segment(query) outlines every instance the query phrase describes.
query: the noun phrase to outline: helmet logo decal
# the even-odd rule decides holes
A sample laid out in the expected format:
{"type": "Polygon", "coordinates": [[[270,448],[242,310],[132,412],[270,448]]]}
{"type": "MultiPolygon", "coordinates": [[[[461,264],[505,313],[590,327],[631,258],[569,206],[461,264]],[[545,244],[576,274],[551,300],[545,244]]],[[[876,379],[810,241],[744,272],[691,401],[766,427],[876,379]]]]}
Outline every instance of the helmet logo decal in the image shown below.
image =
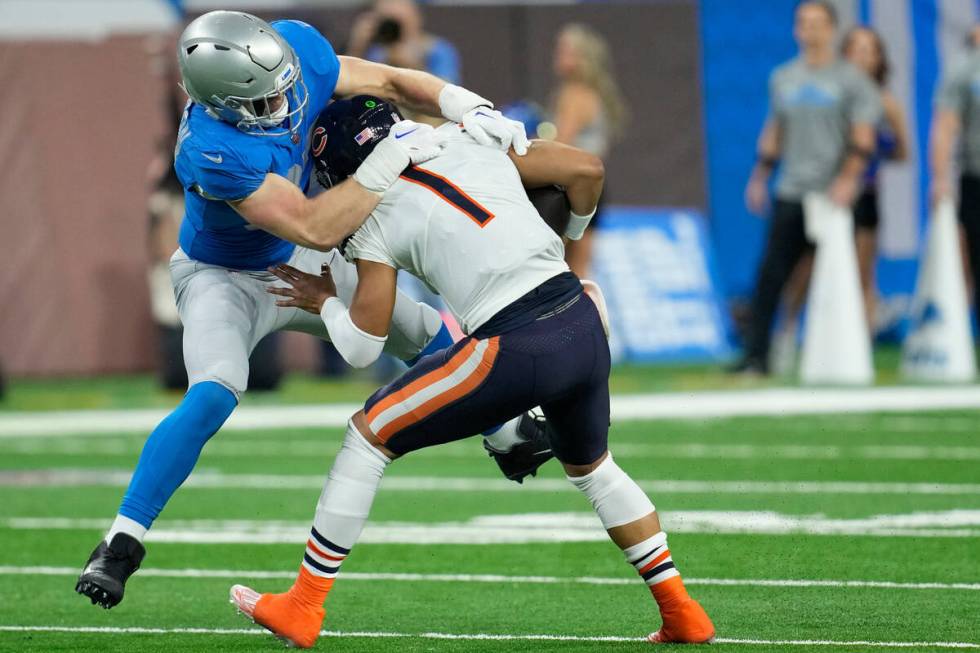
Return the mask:
{"type": "Polygon", "coordinates": [[[369,100],[365,101],[365,107],[369,108],[373,108],[377,106],[377,103],[373,100],[369,100]]]}
{"type": "Polygon", "coordinates": [[[317,127],[314,131],[312,137],[313,148],[312,149],[312,154],[317,157],[321,155],[325,148],[328,136],[324,127],[317,127]]]}

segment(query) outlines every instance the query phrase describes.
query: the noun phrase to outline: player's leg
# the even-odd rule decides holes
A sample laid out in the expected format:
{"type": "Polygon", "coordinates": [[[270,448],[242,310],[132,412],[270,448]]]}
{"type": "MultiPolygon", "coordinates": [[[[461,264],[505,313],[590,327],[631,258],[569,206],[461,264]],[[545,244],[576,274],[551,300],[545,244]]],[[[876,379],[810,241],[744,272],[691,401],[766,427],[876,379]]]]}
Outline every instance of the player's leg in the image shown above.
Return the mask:
{"type": "Polygon", "coordinates": [[[562,463],[568,478],[589,500],[607,532],[650,588],[664,621],[661,629],[648,637],[651,642],[704,642],[714,637],[714,627],[700,605],[689,596],[673,561],[654,506],[640,487],[616,464],[607,448],[609,417],[609,353],[607,344],[597,325],[592,343],[594,366],[591,378],[574,392],[541,405],[553,428],[552,446],[556,457],[562,463]]]}
{"type": "MultiPolygon", "coordinates": [[[[487,449],[507,478],[521,483],[527,475],[535,475],[538,468],[552,458],[546,430],[545,420],[530,413],[526,413],[501,424],[496,424],[483,432],[487,449]]],[[[454,344],[453,338],[438,312],[426,304],[414,300],[398,289],[389,336],[385,344],[385,352],[402,360],[411,367],[427,357],[446,349],[454,344]]],[[[298,247],[291,263],[298,269],[311,273],[318,273],[322,264],[328,264],[337,288],[339,298],[349,305],[357,282],[356,268],[335,251],[323,253],[298,247]]],[[[279,327],[305,332],[324,339],[329,339],[325,327],[319,316],[294,309],[287,314],[289,320],[279,327]]]]}
{"type": "Polygon", "coordinates": [[[153,431],[147,439],[117,515],[105,538],[93,552],[77,583],[76,590],[108,609],[122,600],[126,580],[138,567],[144,555],[143,537],[167,502],[193,469],[205,444],[224,422],[237,405],[237,395],[245,390],[248,376],[248,354],[255,341],[253,302],[247,300],[245,289],[229,281],[228,270],[205,266],[185,259],[174,261],[174,279],[184,332],[184,355],[190,387],[182,401],[153,431]]]}
{"type": "Polygon", "coordinates": [[[323,605],[346,556],[356,542],[366,520],[385,469],[393,459],[417,449],[475,435],[503,417],[521,413],[537,400],[533,392],[533,361],[525,357],[508,357],[501,353],[500,338],[481,340],[467,338],[446,351],[426,358],[400,378],[376,392],[350,422],[340,454],[336,458],[321,495],[297,579],[287,593],[261,594],[241,585],[232,586],[231,598],[238,608],[278,636],[299,647],[311,647],[318,636],[324,615],[323,605]]]}

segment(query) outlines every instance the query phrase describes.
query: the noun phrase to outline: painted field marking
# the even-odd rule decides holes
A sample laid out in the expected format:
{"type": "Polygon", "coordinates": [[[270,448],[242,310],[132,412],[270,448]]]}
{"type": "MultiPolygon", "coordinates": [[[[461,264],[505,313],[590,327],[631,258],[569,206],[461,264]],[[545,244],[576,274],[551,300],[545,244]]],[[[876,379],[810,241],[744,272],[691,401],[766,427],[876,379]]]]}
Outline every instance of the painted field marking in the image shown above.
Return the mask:
{"type": "MultiPolygon", "coordinates": [[[[810,414],[857,414],[883,412],[909,412],[927,410],[980,409],[980,386],[902,386],[858,389],[781,388],[740,391],[619,395],[612,396],[611,411],[613,420],[673,419],[702,419],[714,417],[752,416],[784,416],[810,414]]],[[[0,437],[48,436],[142,432],[150,430],[169,413],[164,409],[142,409],[138,410],[93,410],[46,412],[9,412],[0,414],[0,437]]],[[[361,404],[343,404],[240,407],[223,426],[224,430],[343,427],[351,415],[361,408],[361,404]]]]}
{"type": "MultiPolygon", "coordinates": [[[[784,481],[636,480],[641,488],[650,493],[701,494],[815,494],[900,495],[980,495],[980,483],[921,483],[842,481],[784,481]]],[[[577,492],[573,485],[562,479],[537,478],[520,485],[503,478],[488,478],[388,475],[382,482],[382,491],[485,492],[577,492]]],[[[44,469],[40,470],[0,470],[0,487],[127,487],[132,471],[115,469],[44,469]]],[[[325,475],[247,474],[228,474],[201,470],[191,475],[182,487],[225,489],[298,490],[321,489],[325,475]]]]}
{"type": "MultiPolygon", "coordinates": [[[[865,537],[980,537],[980,510],[949,510],[941,511],[875,515],[852,519],[829,518],[821,514],[800,515],[763,511],[666,511],[659,514],[669,532],[682,533],[792,535],[841,535],[865,537]]],[[[477,515],[465,521],[445,522],[368,522],[359,541],[376,544],[466,544],[476,545],[606,541],[608,537],[593,512],[540,512],[534,513],[477,515]]],[[[309,521],[219,520],[163,520],[147,534],[147,541],[192,544],[277,544],[306,542],[309,530],[309,521]]],[[[105,531],[111,520],[37,517],[12,517],[0,520],[0,527],[19,530],[90,530],[105,531]]]]}
{"type": "MultiPolygon", "coordinates": [[[[634,642],[645,641],[646,637],[624,636],[588,636],[541,634],[501,634],[479,633],[468,634],[428,632],[419,633],[342,631],[321,631],[320,635],[324,637],[349,638],[405,638],[476,641],[557,641],[580,642],[634,642]]],[[[0,625],[0,631],[13,632],[48,632],[114,634],[193,634],[216,635],[268,635],[267,631],[258,628],[244,629],[196,628],[102,627],[70,626],[30,626],[0,625]]],[[[715,642],[723,644],[803,646],[853,647],[860,646],[887,648],[921,648],[980,649],[980,644],[969,642],[930,642],[908,641],[894,642],[867,640],[774,640],[727,638],[716,638],[715,642]]]]}
{"type": "MultiPolygon", "coordinates": [[[[613,446],[617,455],[667,458],[726,460],[738,459],[835,460],[929,460],[980,461],[980,447],[918,444],[900,444],[856,446],[775,444],[688,442],[682,444],[623,442],[617,440],[613,446]]],[[[91,437],[80,439],[69,436],[61,438],[17,438],[0,441],[0,450],[9,454],[50,456],[55,455],[84,457],[103,456],[135,456],[142,448],[145,438],[141,435],[124,440],[117,437],[105,438],[91,437]]],[[[216,439],[208,443],[207,453],[209,460],[217,457],[258,459],[266,455],[279,458],[320,456],[325,460],[332,459],[340,448],[341,439],[324,435],[321,439],[216,439]]],[[[480,445],[474,440],[427,449],[418,457],[471,459],[480,445]]]]}
{"type": "MultiPolygon", "coordinates": [[[[341,577],[345,580],[372,581],[537,584],[568,584],[630,586],[638,583],[636,578],[582,576],[578,577],[507,575],[493,574],[462,574],[363,572],[344,572],[341,577]]],[[[696,586],[814,588],[862,588],[875,589],[980,591],[980,583],[897,582],[888,581],[814,579],[738,579],[716,578],[685,578],[685,584],[696,586]]],[[[193,579],[295,579],[296,570],[271,571],[267,570],[185,569],[141,568],[138,573],[143,577],[182,578],[193,579]]],[[[31,566],[0,566],[0,576],[77,576],[80,570],[75,567],[31,566]]]]}

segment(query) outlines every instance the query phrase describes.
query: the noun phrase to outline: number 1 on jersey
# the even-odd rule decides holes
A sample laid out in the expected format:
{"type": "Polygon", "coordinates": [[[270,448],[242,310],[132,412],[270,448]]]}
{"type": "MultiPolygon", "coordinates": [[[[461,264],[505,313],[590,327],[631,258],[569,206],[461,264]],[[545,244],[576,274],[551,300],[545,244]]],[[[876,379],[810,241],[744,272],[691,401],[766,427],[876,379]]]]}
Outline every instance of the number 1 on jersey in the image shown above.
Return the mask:
{"type": "Polygon", "coordinates": [[[496,216],[470,197],[461,189],[445,178],[441,176],[417,166],[410,166],[401,174],[401,178],[424,187],[430,190],[466,215],[482,228],[496,216]]]}

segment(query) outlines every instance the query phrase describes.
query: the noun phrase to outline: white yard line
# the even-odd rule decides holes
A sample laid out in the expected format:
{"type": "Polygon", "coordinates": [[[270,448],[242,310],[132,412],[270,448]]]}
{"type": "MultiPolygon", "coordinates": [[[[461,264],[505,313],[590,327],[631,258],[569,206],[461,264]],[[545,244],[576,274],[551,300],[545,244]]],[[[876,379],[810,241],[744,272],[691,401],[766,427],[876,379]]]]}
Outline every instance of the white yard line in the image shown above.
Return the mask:
{"type": "MultiPolygon", "coordinates": [[[[752,460],[756,459],[815,460],[925,460],[980,461],[980,447],[925,444],[898,444],[853,446],[809,444],[761,444],[730,442],[643,443],[617,440],[612,444],[616,455],[654,457],[660,459],[752,460]]],[[[16,438],[0,439],[0,451],[7,454],[50,456],[74,456],[88,458],[95,456],[136,456],[142,448],[145,438],[141,435],[124,439],[117,436],[76,438],[70,435],[56,438],[16,438]]],[[[208,443],[207,453],[209,458],[243,458],[256,459],[266,456],[274,456],[280,459],[318,457],[326,460],[335,456],[342,440],[326,435],[315,439],[252,439],[216,438],[208,443]]],[[[447,458],[472,459],[475,451],[482,451],[476,439],[427,449],[417,455],[427,458],[447,458]]],[[[980,428],[979,421],[974,430],[980,428]]]]}
{"type": "MultiPolygon", "coordinates": [[[[664,494],[755,494],[776,495],[791,494],[892,495],[926,495],[971,496],[980,495],[980,483],[915,483],[848,481],[757,481],[701,480],[636,480],[646,492],[664,494]]],[[[533,478],[521,485],[502,478],[487,478],[389,475],[382,481],[383,491],[421,492],[576,492],[575,488],[565,480],[550,478],[533,478]]],[[[132,471],[115,469],[44,469],[40,470],[0,470],[0,487],[126,487],[132,471]]],[[[182,487],[229,489],[293,490],[321,489],[325,477],[320,475],[246,474],[228,474],[201,470],[193,474],[182,487]]]]}
{"type": "MultiPolygon", "coordinates": [[[[586,636],[546,634],[503,634],[475,633],[469,634],[428,632],[424,633],[337,631],[321,631],[322,637],[351,638],[406,638],[473,641],[556,641],[579,642],[632,642],[645,641],[644,637],[626,636],[586,636]]],[[[266,631],[258,628],[243,629],[116,627],[56,626],[24,626],[6,625],[0,627],[0,632],[47,632],[113,634],[193,634],[216,635],[268,635],[266,631]]],[[[980,649],[980,644],[969,642],[932,642],[910,641],[892,642],[868,640],[779,640],[716,638],[717,643],[722,644],[843,647],[850,648],[861,646],[887,648],[923,648],[980,649]]]]}
{"type": "MultiPolygon", "coordinates": [[[[692,511],[661,511],[660,518],[671,533],[686,533],[780,535],[841,535],[863,537],[980,538],[980,510],[955,510],[898,514],[882,514],[850,519],[830,518],[820,514],[786,514],[769,511],[692,511]]],[[[593,513],[566,512],[478,515],[464,521],[442,522],[368,522],[359,541],[370,544],[465,544],[476,545],[606,541],[607,536],[593,513]]],[[[147,541],[190,544],[298,544],[308,539],[309,522],[248,520],[162,520],[147,534],[147,541]]],[[[36,517],[11,517],[0,520],[0,527],[19,530],[84,530],[105,531],[110,520],[36,517]]]]}
{"type": "MultiPolygon", "coordinates": [[[[342,576],[343,580],[372,581],[535,584],[634,585],[639,581],[633,577],[589,577],[533,576],[486,574],[391,573],[382,572],[344,572],[342,576]]],[[[813,588],[854,588],[908,590],[939,590],[980,591],[980,583],[896,582],[888,581],[811,579],[759,579],[685,578],[685,584],[694,586],[813,588]]],[[[142,568],[138,572],[140,576],[149,577],[198,579],[295,579],[296,570],[271,571],[267,570],[182,569],[142,568]]],[[[0,576],[59,576],[76,577],[80,570],[75,567],[29,566],[0,566],[0,576]]]]}
{"type": "MultiPolygon", "coordinates": [[[[670,418],[689,419],[741,416],[776,416],[962,409],[980,409],[980,386],[904,386],[857,389],[791,388],[685,393],[662,393],[613,396],[611,409],[614,420],[664,419],[670,418]]],[[[162,409],[139,410],[94,410],[47,412],[11,412],[0,415],[0,437],[46,436],[142,432],[152,429],[168,412],[162,409]]],[[[324,404],[239,408],[224,426],[224,430],[342,427],[361,404],[324,404]]]]}

